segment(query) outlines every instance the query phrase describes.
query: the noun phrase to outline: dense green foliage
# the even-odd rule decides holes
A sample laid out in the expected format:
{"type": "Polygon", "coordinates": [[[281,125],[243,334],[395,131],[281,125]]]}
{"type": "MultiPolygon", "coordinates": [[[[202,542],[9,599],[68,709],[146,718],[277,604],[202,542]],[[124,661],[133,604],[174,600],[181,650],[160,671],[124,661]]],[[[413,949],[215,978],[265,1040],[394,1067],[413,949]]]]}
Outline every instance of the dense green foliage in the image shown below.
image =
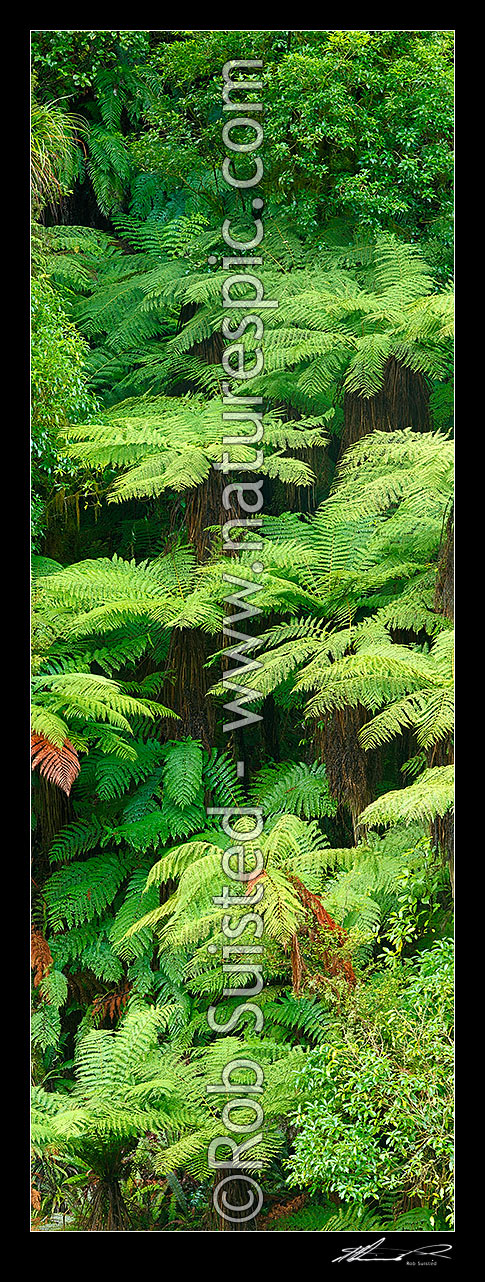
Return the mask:
{"type": "MultiPolygon", "coordinates": [[[[252,1153],[265,1195],[258,1230],[441,1229],[452,1226],[453,658],[452,37],[448,31],[38,31],[33,34],[32,214],[33,880],[33,1227],[50,1228],[56,1214],[73,1230],[206,1231],[225,1227],[214,1213],[207,1149],[219,1135],[231,1095],[207,1092],[231,1058],[255,1059],[264,1069],[264,1127],[252,1153]],[[265,402],[259,476],[264,478],[262,574],[246,535],[231,560],[222,549],[222,455],[222,222],[230,216],[233,236],[255,231],[248,198],[222,182],[221,67],[230,58],[263,58],[265,230],[260,278],[277,307],[265,313],[264,370],[250,385],[265,402]],[[239,960],[228,982],[220,964],[227,938],[221,866],[233,844],[218,809],[261,806],[265,831],[245,846],[261,901],[264,1030],[234,1019],[248,976],[239,960]],[[250,683],[261,720],[242,731],[223,734],[224,671],[242,658],[223,630],[228,571],[258,588],[242,682],[250,683]],[[222,1033],[207,1018],[215,1002],[222,1033]],[[243,780],[235,767],[242,753],[248,765],[243,780]]],[[[250,947],[255,942],[244,890],[231,911],[231,937],[250,947]]],[[[226,463],[252,461],[254,448],[225,445],[226,463]]],[[[251,1108],[242,1109],[239,1142],[250,1128],[251,1108]]],[[[243,815],[234,831],[250,832],[243,815]]]]}

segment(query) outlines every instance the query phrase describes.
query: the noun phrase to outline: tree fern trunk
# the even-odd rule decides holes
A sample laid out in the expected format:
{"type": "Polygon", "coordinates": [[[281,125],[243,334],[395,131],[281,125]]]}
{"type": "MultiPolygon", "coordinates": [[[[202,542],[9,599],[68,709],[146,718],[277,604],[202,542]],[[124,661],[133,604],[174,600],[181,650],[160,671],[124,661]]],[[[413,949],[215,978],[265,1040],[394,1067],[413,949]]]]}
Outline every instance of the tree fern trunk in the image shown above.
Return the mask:
{"type": "Polygon", "coordinates": [[[46,525],[43,538],[43,555],[63,563],[77,561],[81,555],[80,520],[79,496],[72,494],[68,495],[59,492],[47,503],[45,511],[46,519],[46,525]]]}
{"type": "MultiPolygon", "coordinates": [[[[248,1186],[238,1169],[234,1169],[216,1173],[214,1181],[214,1194],[222,1178],[228,1178],[227,1182],[217,1195],[220,1202],[222,1192],[227,1197],[228,1213],[237,1217],[237,1210],[231,1211],[229,1207],[244,1208],[248,1203],[248,1186]]],[[[213,1219],[216,1225],[216,1231],[240,1232],[245,1231],[258,1231],[259,1215],[251,1219],[232,1222],[219,1213],[214,1206],[213,1213],[213,1219]]],[[[249,1189],[253,1188],[249,1184],[249,1189]]]]}
{"type": "MultiPolygon", "coordinates": [[[[207,559],[214,537],[208,527],[219,527],[221,531],[226,521],[241,514],[236,507],[223,508],[222,499],[223,489],[227,482],[222,473],[211,467],[208,477],[200,484],[187,492],[186,513],[185,518],[188,541],[192,544],[198,560],[202,562],[207,559]]],[[[238,475],[232,474],[231,481],[236,480],[238,475]]]]}
{"type": "Polygon", "coordinates": [[[46,871],[50,870],[50,865],[48,859],[48,852],[54,839],[64,826],[70,822],[73,814],[71,800],[62,789],[45,779],[42,775],[37,775],[33,795],[33,809],[36,821],[35,836],[34,840],[39,862],[46,867],[46,871]]]}
{"type": "MultiPolygon", "coordinates": [[[[437,611],[449,620],[453,620],[454,612],[454,514],[452,509],[447,522],[445,538],[438,565],[434,604],[437,611]]],[[[434,821],[431,828],[431,835],[434,842],[443,853],[448,863],[451,887],[454,897],[454,817],[452,811],[434,821]]],[[[436,745],[429,757],[429,765],[450,765],[454,759],[452,739],[449,735],[447,739],[436,745]]]]}
{"type": "Polygon", "coordinates": [[[452,507],[446,526],[446,533],[439,560],[435,590],[434,607],[436,611],[449,620],[453,620],[454,616],[454,508],[452,507]]]}
{"type": "MultiPolygon", "coordinates": [[[[331,440],[324,446],[305,446],[299,449],[292,449],[288,451],[289,456],[305,463],[313,470],[315,482],[309,486],[299,486],[292,484],[285,484],[277,478],[268,483],[267,490],[270,509],[275,516],[287,511],[313,514],[323,498],[328,492],[336,464],[332,458],[331,440]]],[[[298,423],[302,415],[292,406],[286,405],[282,414],[286,421],[298,423]]]]}
{"type": "Polygon", "coordinates": [[[119,1178],[100,1179],[96,1185],[93,1195],[92,1202],[86,1214],[86,1227],[88,1231],[103,1231],[110,1232],[129,1231],[131,1226],[129,1213],[122,1194],[119,1178]]]}
{"type": "MultiPolygon", "coordinates": [[[[187,491],[187,503],[185,519],[188,540],[193,546],[199,561],[206,559],[210,549],[211,536],[206,533],[206,526],[222,524],[231,514],[227,513],[223,516],[222,500],[223,478],[222,473],[211,467],[208,477],[198,486],[187,491]]],[[[193,344],[189,351],[190,356],[198,358],[201,362],[211,365],[221,365],[224,346],[221,332],[215,332],[199,343],[193,344]]],[[[181,333],[184,327],[197,312],[197,304],[190,302],[182,306],[178,319],[177,334],[181,333]]],[[[171,395],[183,395],[196,390],[189,381],[183,381],[176,384],[171,391],[171,395]]]]}
{"type": "Polygon", "coordinates": [[[207,689],[213,678],[204,666],[208,656],[208,641],[206,635],[197,629],[173,629],[171,638],[167,663],[171,678],[166,680],[162,694],[162,702],[173,709],[179,716],[179,721],[170,720],[165,723],[169,731],[169,737],[177,739],[189,736],[202,742],[209,751],[213,743],[214,727],[214,708],[211,700],[207,698],[207,689]]]}
{"type": "MultiPolygon", "coordinates": [[[[435,610],[450,621],[454,616],[454,509],[452,508],[447,521],[445,536],[438,564],[434,603],[435,610]]],[[[450,811],[443,816],[436,819],[431,826],[431,835],[433,843],[443,852],[448,864],[452,893],[454,898],[454,813],[450,811]]],[[[453,763],[454,755],[452,739],[450,735],[444,740],[434,746],[427,759],[430,766],[448,765],[453,763]]]]}
{"type": "Polygon", "coordinates": [[[384,367],[382,387],[373,397],[364,397],[354,393],[344,393],[344,425],[339,454],[340,459],[348,447],[375,430],[389,432],[411,428],[415,431],[431,430],[429,407],[429,391],[422,375],[407,368],[391,356],[384,367]]]}
{"type": "MultiPolygon", "coordinates": [[[[441,851],[448,865],[452,894],[454,898],[454,816],[453,811],[449,811],[443,816],[438,816],[431,825],[431,839],[436,848],[441,851]]],[[[428,766],[434,766],[452,765],[454,758],[453,744],[450,736],[445,740],[435,746],[428,756],[428,766]]]]}
{"type": "Polygon", "coordinates": [[[359,705],[355,708],[349,706],[334,712],[315,731],[314,741],[318,756],[325,762],[330,791],[340,805],[350,812],[354,841],[357,840],[359,815],[373,799],[380,755],[374,750],[366,752],[360,743],[359,732],[369,719],[368,711],[359,705]]]}
{"type": "MultiPolygon", "coordinates": [[[[375,430],[388,432],[410,428],[416,431],[430,430],[432,426],[429,411],[429,392],[423,377],[400,364],[394,357],[390,357],[385,366],[382,385],[377,395],[367,398],[354,393],[344,393],[344,426],[337,462],[341,459],[347,448],[375,430]]],[[[364,752],[358,738],[358,732],[369,718],[363,708],[347,708],[337,712],[326,721],[321,740],[321,751],[327,767],[330,787],[339,802],[350,810],[355,838],[358,828],[358,815],[372,799],[378,763],[378,752],[364,752]]]]}
{"type": "MultiPolygon", "coordinates": [[[[162,700],[182,718],[177,724],[170,723],[170,731],[176,739],[189,735],[200,740],[208,750],[213,746],[215,720],[213,704],[207,698],[207,689],[213,678],[204,668],[209,650],[207,635],[198,629],[173,631],[169,650],[168,663],[174,677],[174,683],[166,682],[162,700]]],[[[192,546],[199,562],[204,562],[209,556],[213,537],[209,527],[219,526],[221,530],[226,521],[241,514],[236,507],[223,508],[222,491],[227,481],[221,472],[211,467],[207,477],[200,485],[186,491],[185,525],[188,541],[192,546]]],[[[207,364],[221,365],[223,349],[222,333],[216,332],[200,343],[193,344],[189,353],[207,364]]],[[[196,313],[196,303],[187,303],[181,308],[177,332],[181,332],[184,326],[196,313]]],[[[194,389],[189,382],[182,382],[172,389],[172,394],[181,395],[194,389]]],[[[212,649],[224,641],[221,637],[212,643],[212,649]]],[[[237,480],[235,473],[230,479],[237,480]]]]}

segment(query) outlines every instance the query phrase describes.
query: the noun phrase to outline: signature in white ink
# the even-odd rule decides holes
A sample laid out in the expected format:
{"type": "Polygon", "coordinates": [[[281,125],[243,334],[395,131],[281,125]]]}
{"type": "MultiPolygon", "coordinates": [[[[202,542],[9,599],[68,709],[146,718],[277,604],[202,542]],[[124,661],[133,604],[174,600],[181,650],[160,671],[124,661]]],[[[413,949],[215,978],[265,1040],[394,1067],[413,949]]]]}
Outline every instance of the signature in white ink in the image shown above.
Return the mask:
{"type": "Polygon", "coordinates": [[[331,1262],[378,1261],[384,1260],[398,1262],[412,1255],[418,1255],[439,1258],[444,1258],[452,1249],[451,1244],[445,1243],[432,1243],[403,1252],[399,1247],[395,1248],[391,1246],[381,1249],[386,1240],[384,1236],[373,1243],[356,1247],[345,1247],[341,1255],[331,1262]]]}

